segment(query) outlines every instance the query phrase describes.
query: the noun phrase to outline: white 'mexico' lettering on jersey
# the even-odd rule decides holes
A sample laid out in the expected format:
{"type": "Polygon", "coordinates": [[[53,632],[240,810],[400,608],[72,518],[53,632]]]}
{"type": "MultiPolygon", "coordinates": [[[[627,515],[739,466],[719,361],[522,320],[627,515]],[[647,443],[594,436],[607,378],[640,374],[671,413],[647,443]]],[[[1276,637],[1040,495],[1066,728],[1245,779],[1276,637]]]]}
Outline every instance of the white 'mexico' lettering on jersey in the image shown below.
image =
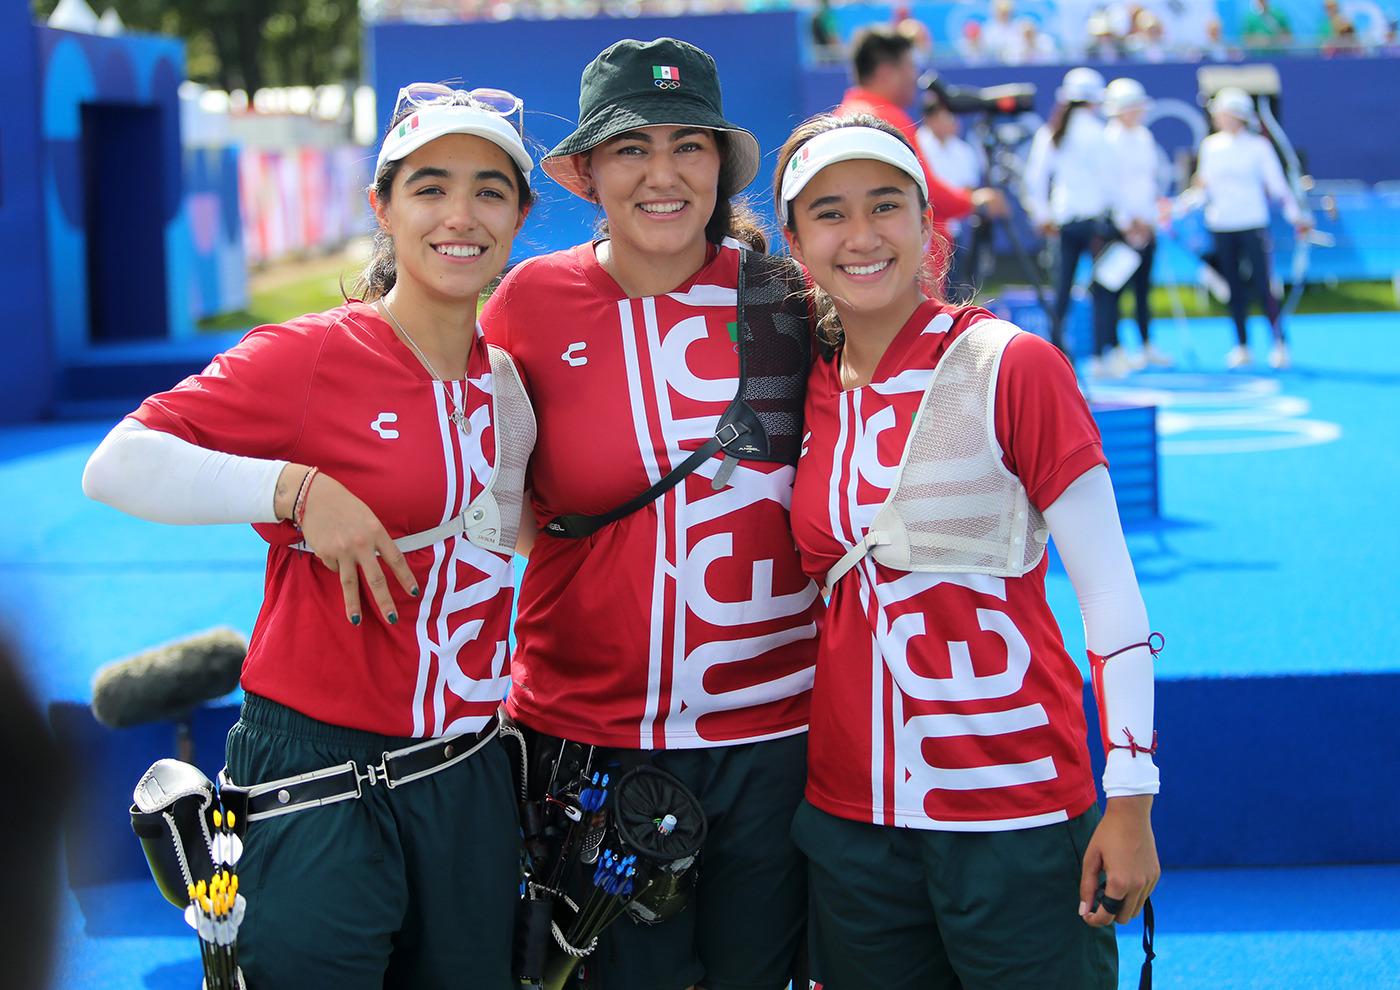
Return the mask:
{"type": "MultiPolygon", "coordinates": [[[[802,614],[814,602],[819,590],[810,583],[799,592],[783,594],[775,590],[775,560],[759,559],[748,564],[751,585],[733,600],[723,596],[732,581],[715,578],[735,557],[747,561],[752,551],[735,547],[732,533],[697,534],[697,528],[769,500],[785,509],[791,502],[792,467],[765,472],[739,464],[726,487],[717,492],[678,485],[658,502],[653,620],[650,631],[647,696],[638,745],[648,748],[659,745],[656,727],[664,708],[664,733],[697,737],[701,720],[712,713],[757,706],[799,695],[811,689],[813,673],[810,668],[754,685],[728,689],[714,686],[736,679],[708,676],[717,667],[756,658],[780,647],[816,636],[814,622],[774,633],[716,641],[692,648],[686,636],[690,615],[725,630],[802,614]],[[675,582],[671,619],[672,643],[664,644],[661,617],[669,582],[675,582]],[[661,691],[664,656],[672,673],[668,698],[661,691]]],[[[685,314],[672,325],[661,327],[655,297],[619,303],[624,358],[637,443],[653,482],[682,459],[693,442],[713,436],[722,410],[738,391],[737,365],[727,377],[711,378],[702,375],[704,347],[714,347],[705,314],[685,314]],[[715,412],[678,411],[677,404],[703,402],[715,412]],[[659,445],[666,451],[667,464],[652,454],[659,445]],[[649,395],[655,404],[654,411],[643,398],[649,395]]],[[[715,286],[698,286],[670,297],[692,306],[733,306],[736,290],[715,286]]],[[[713,477],[720,463],[714,460],[699,467],[698,477],[713,477]]]]}
{"type": "MultiPolygon", "coordinates": [[[[925,611],[898,607],[944,584],[960,586],[1002,603],[1007,599],[1006,579],[988,575],[905,572],[884,579],[873,559],[865,558],[857,568],[859,593],[865,612],[872,618],[871,741],[872,806],[876,823],[928,827],[926,800],[934,790],[977,790],[1051,781],[1059,775],[1051,754],[1017,763],[951,768],[935,766],[926,756],[926,740],[1016,733],[1049,725],[1048,714],[1041,704],[1015,705],[998,710],[974,712],[907,713],[913,703],[960,704],[1013,697],[1022,690],[1031,660],[1029,643],[1006,612],[993,606],[975,609],[978,628],[1000,640],[1005,663],[989,658],[975,666],[969,641],[949,641],[928,651],[916,641],[927,634],[925,611]],[[948,676],[933,676],[919,671],[910,657],[947,652],[948,676]],[[886,769],[885,726],[892,725],[893,773],[886,769]],[[889,820],[887,796],[893,795],[894,816],[889,820]],[[887,702],[886,681],[892,679],[894,689],[887,702]]],[[[859,389],[842,398],[838,442],[834,450],[831,513],[834,533],[853,542],[865,535],[893,479],[898,464],[886,464],[877,450],[881,434],[896,425],[894,407],[886,405],[864,418],[859,389]],[[877,489],[877,500],[867,504],[859,498],[861,481],[877,489]],[[853,437],[850,457],[844,457],[848,432],[853,437]],[[849,461],[850,478],[840,477],[849,461]]],[[[939,829],[983,830],[1065,821],[1064,811],[1024,820],[987,822],[937,822],[939,829]]],[[[910,370],[871,389],[884,395],[924,390],[931,370],[910,370]]],[[[979,651],[991,649],[979,641],[979,651]]]]}
{"type": "Polygon", "coordinates": [[[370,428],[382,438],[388,440],[397,439],[400,435],[398,430],[389,428],[389,424],[395,424],[398,420],[398,414],[391,412],[382,412],[370,423],[370,428]]]}
{"type": "MultiPolygon", "coordinates": [[[[511,563],[498,555],[478,547],[461,536],[435,545],[416,627],[419,662],[414,698],[414,736],[439,735],[478,730],[489,715],[464,715],[447,722],[447,690],[466,702],[497,701],[505,696],[508,685],[506,641],[496,643],[488,678],[472,678],[461,667],[462,648],[477,639],[485,625],[483,618],[453,623],[462,613],[492,600],[509,584],[511,563]],[[431,707],[431,726],[427,713],[431,707]]],[[[473,478],[479,487],[488,483],[493,470],[484,435],[492,424],[492,405],[488,402],[470,412],[471,435],[463,436],[449,419],[448,408],[464,409],[469,401],[469,390],[463,382],[434,383],[440,439],[446,476],[446,492],[442,522],[456,513],[459,490],[463,503],[471,495],[473,478]]],[[[469,383],[491,395],[494,383],[489,373],[469,383]]]]}
{"type": "Polygon", "coordinates": [[[581,353],[587,348],[587,342],[572,342],[561,355],[561,359],[570,365],[576,367],[588,364],[588,358],[581,353]]]}

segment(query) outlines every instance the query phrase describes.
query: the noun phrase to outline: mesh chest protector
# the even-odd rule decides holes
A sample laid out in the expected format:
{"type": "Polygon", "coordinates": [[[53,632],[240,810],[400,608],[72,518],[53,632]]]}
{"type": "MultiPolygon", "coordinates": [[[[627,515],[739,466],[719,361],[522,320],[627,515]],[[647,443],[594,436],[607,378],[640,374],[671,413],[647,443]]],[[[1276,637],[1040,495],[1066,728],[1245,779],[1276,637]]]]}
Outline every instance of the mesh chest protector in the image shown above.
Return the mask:
{"type": "MultiPolygon", "coordinates": [[[[514,553],[522,506],[526,469],[536,440],[536,421],[532,406],[512,359],[505,351],[493,345],[488,345],[493,387],[492,420],[495,456],[493,470],[482,491],[457,515],[436,527],[395,539],[394,544],[403,552],[426,548],[460,534],[480,548],[509,555],[514,553]]],[[[304,541],[293,545],[294,549],[311,551],[304,541]]]]}
{"type": "Polygon", "coordinates": [[[1004,465],[995,432],[996,385],[1004,349],[1021,331],[1003,320],[983,320],[966,329],[944,352],[925,391],[892,486],[864,539],[851,548],[826,575],[829,589],[868,554],[880,563],[899,570],[944,573],[978,573],[1006,577],[1022,576],[1036,566],[1044,552],[1049,533],[1042,515],[1029,501],[1024,485],[1004,465]]]}
{"type": "Polygon", "coordinates": [[[557,537],[583,538],[647,505],[664,494],[720,451],[726,456],[713,481],[716,490],[724,487],[738,461],[749,460],[796,464],[800,448],[803,406],[811,355],[810,318],[805,287],[799,268],[791,259],[741,250],[737,290],[737,340],[740,371],[737,395],[720,418],[715,434],[650,488],[618,507],[598,515],[564,514],[551,519],[542,530],[557,537]]]}

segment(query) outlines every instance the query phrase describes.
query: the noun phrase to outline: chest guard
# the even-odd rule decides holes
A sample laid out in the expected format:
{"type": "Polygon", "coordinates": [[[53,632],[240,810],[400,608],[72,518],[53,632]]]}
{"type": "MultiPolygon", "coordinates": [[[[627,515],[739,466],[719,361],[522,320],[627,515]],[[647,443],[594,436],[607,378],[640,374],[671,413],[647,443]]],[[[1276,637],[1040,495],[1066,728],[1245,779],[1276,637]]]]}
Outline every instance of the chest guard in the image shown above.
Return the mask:
{"type": "MultiPolygon", "coordinates": [[[[514,553],[522,506],[526,471],[537,434],[536,421],[530,401],[511,357],[496,345],[488,345],[493,387],[492,418],[495,456],[493,470],[482,491],[457,515],[437,527],[394,539],[395,545],[404,553],[431,546],[456,536],[463,536],[478,547],[507,555],[514,553]]],[[[293,545],[293,549],[311,551],[310,546],[303,541],[293,545]]]]}
{"type": "Polygon", "coordinates": [[[1041,561],[1049,534],[1042,514],[1030,503],[1023,483],[1005,467],[995,431],[996,389],[1001,359],[1007,345],[1022,331],[1003,320],[983,320],[971,326],[945,350],[925,391],[890,493],[879,509],[865,538],[850,549],[827,574],[828,589],[868,554],[880,563],[899,570],[942,573],[977,573],[1005,577],[1023,576],[1041,561]]]}
{"type": "Polygon", "coordinates": [[[738,461],[749,460],[796,464],[800,448],[803,406],[811,357],[811,317],[801,270],[791,259],[744,250],[740,254],[737,294],[737,340],[740,371],[738,393],[720,418],[715,434],[650,488],[612,510],[598,515],[564,514],[545,524],[544,531],[558,537],[577,538],[588,536],[659,498],[717,453],[724,452],[724,462],[714,477],[714,489],[724,488],[738,461]]]}

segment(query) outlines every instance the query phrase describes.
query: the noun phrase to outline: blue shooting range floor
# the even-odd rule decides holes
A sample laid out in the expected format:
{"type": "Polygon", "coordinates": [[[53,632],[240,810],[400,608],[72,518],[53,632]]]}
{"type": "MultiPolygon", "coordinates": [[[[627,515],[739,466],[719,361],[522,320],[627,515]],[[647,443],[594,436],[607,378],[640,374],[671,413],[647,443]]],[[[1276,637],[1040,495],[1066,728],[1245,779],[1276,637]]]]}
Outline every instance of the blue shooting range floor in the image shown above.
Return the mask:
{"type": "MultiPolygon", "coordinates": [[[[1157,922],[1155,986],[1172,990],[1349,990],[1395,986],[1400,967],[1400,866],[1168,871],[1153,898],[1157,922]]],[[[152,883],[134,881],[84,890],[68,899],[60,931],[57,987],[114,990],[189,990],[200,985],[198,953],[193,934],[185,927],[179,911],[163,900],[152,883]]],[[[1120,988],[1136,988],[1142,957],[1139,923],[1119,930],[1120,988]]]]}
{"type": "MultiPolygon", "coordinates": [[[[1154,323],[1154,340],[1179,361],[1177,369],[1089,385],[1094,399],[1150,401],[1159,406],[1162,518],[1127,534],[1154,626],[1168,637],[1157,671],[1162,681],[1241,678],[1241,698],[1260,680],[1338,674],[1400,675],[1395,602],[1400,599],[1394,505],[1400,477],[1400,315],[1301,316],[1290,323],[1295,368],[1278,374],[1263,366],[1268,332],[1261,322],[1253,330],[1259,364],[1250,371],[1226,372],[1223,358],[1234,337],[1224,319],[1154,323]]],[[[0,428],[0,621],[19,642],[41,700],[86,703],[94,670],[107,661],[219,624],[250,631],[262,589],[262,544],[248,527],[164,527],[133,520],[83,498],[78,484],[84,463],[109,421],[0,428]]],[[[1400,985],[1400,867],[1303,867],[1169,872],[1158,897],[1162,987],[1372,987],[1400,985]]],[[[178,914],[160,900],[149,880],[92,887],[71,899],[62,948],[62,986],[185,987],[196,985],[194,943],[177,934],[178,914]]],[[[1280,751],[1260,772],[1279,780],[1272,804],[1230,792],[1196,766],[1174,778],[1182,796],[1194,785],[1192,828],[1207,828],[1220,807],[1236,816],[1219,824],[1243,846],[1289,827],[1289,795],[1320,781],[1290,777],[1291,758],[1280,751]]],[[[1341,767],[1373,759],[1352,733],[1342,710],[1332,726],[1295,720],[1289,728],[1341,767]]],[[[1062,572],[1052,567],[1049,592],[1073,655],[1082,655],[1081,627],[1072,590],[1062,572]]],[[[1373,813],[1326,796],[1332,817],[1372,817],[1371,830],[1395,834],[1394,800],[1373,813]]],[[[1201,713],[1200,734],[1227,760],[1234,713],[1201,713]]],[[[1271,862],[1396,860],[1397,856],[1338,851],[1309,858],[1307,824],[1294,843],[1303,851],[1271,862]]],[[[1141,957],[1130,935],[1122,944],[1126,987],[1141,957]]],[[[1373,792],[1393,792],[1394,766],[1383,766],[1373,792]]],[[[1164,769],[1163,826],[1174,780],[1164,769]]]]}

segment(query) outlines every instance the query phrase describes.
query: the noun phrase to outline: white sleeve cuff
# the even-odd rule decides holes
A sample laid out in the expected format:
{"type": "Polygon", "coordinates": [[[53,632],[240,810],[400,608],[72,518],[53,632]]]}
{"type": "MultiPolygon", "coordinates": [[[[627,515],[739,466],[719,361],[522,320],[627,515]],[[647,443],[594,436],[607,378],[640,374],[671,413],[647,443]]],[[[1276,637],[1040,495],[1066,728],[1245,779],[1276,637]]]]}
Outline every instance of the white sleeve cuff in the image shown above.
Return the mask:
{"type": "Polygon", "coordinates": [[[148,428],[129,417],[115,426],[88,460],[82,480],[85,495],[134,516],[151,521],[172,524],[275,523],[274,499],[277,482],[288,461],[245,457],[199,447],[173,435],[148,428]]]}

